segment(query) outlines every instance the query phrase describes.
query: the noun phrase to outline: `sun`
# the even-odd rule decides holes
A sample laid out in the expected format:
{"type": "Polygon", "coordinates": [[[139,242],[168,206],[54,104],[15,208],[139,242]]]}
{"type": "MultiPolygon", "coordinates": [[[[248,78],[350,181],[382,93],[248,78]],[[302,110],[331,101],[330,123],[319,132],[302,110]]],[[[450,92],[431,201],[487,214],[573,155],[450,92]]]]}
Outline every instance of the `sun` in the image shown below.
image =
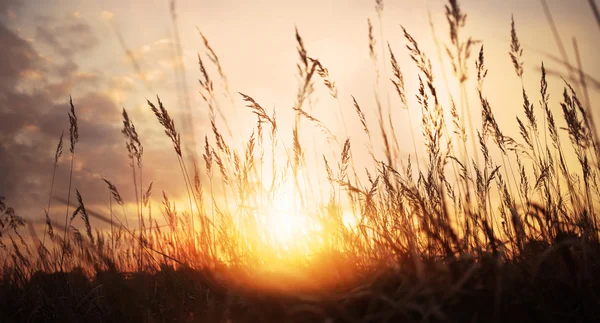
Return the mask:
{"type": "Polygon", "coordinates": [[[285,185],[279,190],[265,208],[265,214],[264,225],[265,233],[269,243],[274,245],[278,249],[290,251],[293,249],[297,249],[310,243],[318,227],[306,212],[302,210],[299,201],[299,197],[293,185],[285,185]]]}

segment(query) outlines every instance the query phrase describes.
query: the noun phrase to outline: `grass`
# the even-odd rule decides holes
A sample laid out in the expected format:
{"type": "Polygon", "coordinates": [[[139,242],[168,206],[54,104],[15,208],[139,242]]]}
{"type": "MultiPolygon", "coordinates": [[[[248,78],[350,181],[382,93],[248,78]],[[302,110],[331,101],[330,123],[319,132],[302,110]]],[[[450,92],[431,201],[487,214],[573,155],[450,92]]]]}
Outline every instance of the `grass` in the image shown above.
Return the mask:
{"type": "MultiPolygon", "coordinates": [[[[159,97],[146,103],[173,146],[187,194],[185,210],[179,210],[167,192],[162,192],[159,219],[151,183],[144,187],[142,139],[124,108],[122,129],[131,166],[137,224],[129,224],[125,202],[111,179],[105,179],[110,208],[108,214],[86,208],[83,196],[75,189],[77,203],[71,207],[71,180],[69,184],[64,225],[50,219],[54,179],[53,175],[42,240],[31,230],[31,242],[22,237],[27,224],[0,198],[0,245],[1,251],[0,314],[4,321],[93,322],[278,322],[287,321],[310,322],[478,321],[587,322],[600,321],[600,241],[598,219],[600,153],[589,100],[580,101],[580,93],[565,81],[561,102],[562,119],[555,117],[550,105],[545,66],[541,64],[538,105],[523,82],[524,64],[515,20],[511,21],[509,57],[521,86],[524,116],[518,115],[514,128],[499,125],[487,96],[485,50],[477,41],[462,35],[467,17],[456,0],[450,0],[446,8],[450,42],[445,46],[461,96],[443,103],[435,83],[431,60],[408,30],[402,27],[410,57],[419,70],[417,94],[425,154],[418,157],[415,131],[411,128],[413,156],[403,159],[391,114],[384,116],[383,104],[392,105],[379,89],[374,91],[379,130],[370,129],[363,107],[354,97],[352,106],[368,144],[369,167],[362,174],[355,159],[352,141],[332,132],[311,107],[314,88],[321,82],[342,110],[336,83],[323,63],[310,56],[300,33],[296,30],[299,78],[291,143],[284,141],[275,111],[269,112],[249,94],[232,95],[222,65],[205,35],[200,35],[218,75],[213,79],[199,54],[201,96],[208,108],[212,134],[205,134],[202,160],[185,143],[186,138],[159,97]],[[256,125],[242,149],[227,142],[221,128],[228,128],[214,86],[218,80],[232,102],[243,102],[256,118],[256,125]],[[289,182],[294,192],[286,204],[309,219],[304,232],[281,244],[273,227],[265,224],[289,182]],[[332,153],[313,151],[303,143],[302,133],[314,126],[328,143],[332,153]],[[307,157],[312,153],[320,162],[325,184],[315,184],[307,157]],[[475,103],[467,101],[467,87],[475,87],[479,100],[475,103]],[[350,210],[356,216],[354,225],[344,224],[344,213],[350,210]],[[481,111],[481,125],[474,124],[471,112],[481,111]],[[93,228],[90,219],[108,226],[110,230],[93,228]],[[383,151],[374,150],[375,140],[383,142],[383,151]],[[84,234],[74,223],[80,216],[84,234]],[[572,151],[578,162],[566,162],[572,151]],[[518,139],[507,129],[519,129],[518,139]],[[478,47],[474,67],[471,58],[478,47]]],[[[378,58],[389,60],[392,85],[404,110],[409,111],[404,74],[392,47],[378,54],[374,28],[368,20],[369,51],[376,70],[378,58]]],[[[71,177],[79,131],[75,103],[69,101],[71,177]]],[[[55,151],[54,170],[62,156],[62,135],[55,151]]],[[[375,1],[380,21],[384,2],[375,1]]],[[[377,88],[382,74],[386,77],[387,68],[377,72],[377,88]]]]}

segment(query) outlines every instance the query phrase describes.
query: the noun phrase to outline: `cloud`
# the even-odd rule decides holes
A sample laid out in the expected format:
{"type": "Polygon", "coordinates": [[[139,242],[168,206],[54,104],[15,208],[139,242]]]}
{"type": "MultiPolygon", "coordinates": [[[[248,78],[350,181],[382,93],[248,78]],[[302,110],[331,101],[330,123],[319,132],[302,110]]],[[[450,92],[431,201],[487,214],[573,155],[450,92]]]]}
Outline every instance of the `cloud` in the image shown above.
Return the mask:
{"type": "Polygon", "coordinates": [[[76,87],[78,91],[86,90],[86,89],[91,91],[97,88],[103,81],[103,75],[99,72],[78,72],[66,73],[68,77],[64,77],[53,83],[47,84],[44,89],[48,93],[60,97],[67,97],[73,92],[76,87]]]}
{"type": "Polygon", "coordinates": [[[22,2],[19,0],[1,0],[0,3],[0,16],[14,17],[15,15],[15,11],[19,9],[22,5],[22,2]]]}
{"type": "Polygon", "coordinates": [[[151,43],[132,49],[129,55],[123,57],[122,64],[131,64],[132,58],[140,68],[138,75],[132,75],[132,77],[149,82],[156,87],[165,87],[163,88],[173,87],[171,76],[177,62],[175,50],[175,44],[171,39],[161,38],[151,43]]]}
{"type": "Polygon", "coordinates": [[[3,64],[0,64],[0,86],[3,88],[11,88],[15,86],[20,76],[20,74],[35,67],[35,59],[38,57],[36,51],[24,40],[8,29],[8,27],[0,23],[0,44],[2,44],[4,50],[0,50],[0,60],[3,64]]]}
{"type": "Polygon", "coordinates": [[[95,47],[100,42],[88,23],[77,15],[68,15],[61,19],[45,16],[39,17],[36,29],[36,40],[51,47],[57,53],[64,57],[71,57],[77,54],[89,51],[95,47]]]}
{"type": "MultiPolygon", "coordinates": [[[[75,59],[76,54],[91,50],[98,44],[94,31],[84,20],[72,17],[63,22],[50,18],[40,20],[39,24],[50,28],[39,28],[36,36],[40,42],[29,43],[0,21],[0,62],[0,117],[0,193],[24,218],[41,220],[47,204],[53,168],[54,154],[59,136],[64,132],[64,154],[57,170],[53,196],[67,196],[70,161],[68,127],[69,95],[73,95],[79,125],[80,141],[76,146],[75,169],[73,176],[73,189],[79,189],[87,205],[98,209],[108,202],[108,193],[102,177],[106,177],[119,187],[126,200],[134,201],[131,181],[131,172],[122,134],[121,107],[116,104],[111,92],[116,87],[122,87],[125,93],[130,87],[131,80],[126,77],[118,77],[107,75],[101,71],[83,71],[75,59]],[[54,53],[46,55],[37,49],[37,45],[50,45],[54,53]]],[[[141,140],[149,146],[147,150],[158,156],[144,156],[148,166],[144,170],[145,185],[155,179],[155,187],[166,190],[174,196],[183,192],[182,185],[170,179],[177,177],[175,167],[160,168],[153,165],[177,163],[172,151],[164,152],[168,144],[159,128],[143,132],[143,128],[158,127],[156,120],[151,120],[151,113],[140,114],[141,108],[133,108],[132,118],[141,133],[141,140]]],[[[52,218],[61,217],[57,202],[53,201],[52,218]]]]}
{"type": "MultiPolygon", "coordinates": [[[[41,210],[44,206],[40,202],[47,198],[52,170],[53,155],[60,133],[68,129],[67,112],[69,108],[68,103],[68,95],[64,95],[63,90],[56,90],[62,83],[51,84],[46,89],[29,93],[18,90],[20,83],[26,81],[23,71],[38,64],[36,60],[37,55],[25,41],[12,41],[0,44],[10,52],[19,52],[32,51],[32,55],[20,56],[19,61],[12,66],[15,71],[2,75],[4,79],[12,75],[12,79],[3,81],[0,85],[0,121],[0,168],[3,174],[0,178],[0,195],[4,195],[19,206],[21,210],[41,210]]],[[[118,120],[119,109],[106,95],[90,91],[85,94],[76,96],[76,102],[79,121],[81,142],[86,144],[78,147],[78,161],[88,171],[75,174],[75,183],[82,186],[89,186],[94,180],[92,169],[106,169],[110,164],[102,154],[108,155],[122,143],[118,120]]],[[[67,167],[61,164],[57,178],[57,193],[64,193],[67,167]]],[[[9,30],[0,24],[0,41],[17,37],[9,30]]],[[[70,77],[81,79],[81,75],[75,74],[70,77]]],[[[5,55],[3,50],[0,55],[5,55]]]]}
{"type": "Polygon", "coordinates": [[[110,11],[106,11],[106,10],[101,12],[99,17],[100,17],[101,20],[106,21],[108,22],[113,20],[114,18],[114,13],[110,11]]]}

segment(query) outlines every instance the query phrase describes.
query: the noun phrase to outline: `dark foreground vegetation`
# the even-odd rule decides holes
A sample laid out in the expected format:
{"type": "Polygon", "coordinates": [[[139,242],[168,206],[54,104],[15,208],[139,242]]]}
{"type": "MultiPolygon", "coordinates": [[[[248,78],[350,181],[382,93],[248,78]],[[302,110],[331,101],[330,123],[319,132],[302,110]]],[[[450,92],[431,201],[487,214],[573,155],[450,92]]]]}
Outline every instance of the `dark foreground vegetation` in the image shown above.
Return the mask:
{"type": "MultiPolygon", "coordinates": [[[[127,204],[109,178],[104,180],[112,197],[108,213],[86,208],[84,196],[69,182],[69,196],[49,198],[42,235],[22,220],[4,199],[0,199],[0,321],[5,322],[552,322],[600,322],[599,144],[581,62],[575,67],[563,56],[565,65],[583,78],[564,81],[564,91],[550,102],[546,68],[540,63],[539,87],[528,90],[522,80],[524,71],[523,52],[513,20],[507,64],[513,63],[515,82],[521,84],[523,113],[518,115],[515,125],[499,125],[486,95],[485,51],[481,43],[463,35],[466,18],[457,1],[449,1],[445,8],[449,31],[446,60],[451,62],[461,97],[441,99],[430,60],[407,29],[402,29],[409,54],[419,70],[416,100],[405,91],[405,78],[391,45],[379,52],[373,25],[368,22],[369,50],[375,66],[383,56],[392,70],[391,81],[397,98],[387,108],[405,110],[409,121],[421,120],[422,136],[412,133],[413,157],[404,158],[391,113],[384,109],[381,92],[376,91],[376,130],[357,99],[351,109],[360,122],[370,158],[366,168],[358,163],[350,139],[339,140],[319,118],[319,110],[306,110],[318,80],[342,110],[337,87],[323,63],[310,56],[298,31],[297,35],[299,81],[291,143],[286,150],[274,112],[267,112],[251,95],[232,96],[219,60],[206,38],[202,38],[215,75],[211,75],[200,54],[200,91],[208,109],[213,133],[205,135],[202,159],[186,143],[195,139],[184,122],[183,134],[161,100],[148,101],[148,113],[153,113],[172,144],[187,194],[183,212],[163,191],[160,206],[153,208],[152,187],[143,176],[143,144],[130,117],[123,109],[123,129],[136,198],[127,204]],[[294,183],[294,204],[319,228],[282,245],[272,238],[274,228],[261,228],[265,208],[274,203],[287,180],[294,183]],[[253,133],[243,148],[235,148],[221,132],[226,122],[218,115],[221,94],[244,101],[258,119],[253,133]],[[327,139],[334,154],[316,152],[326,183],[318,195],[313,193],[315,168],[306,173],[310,151],[299,132],[313,127],[327,139]],[[64,200],[64,221],[55,221],[55,199],[64,200]],[[350,209],[355,216],[355,224],[345,224],[343,213],[350,209]],[[479,102],[468,104],[467,91],[477,91],[479,102]],[[427,153],[420,157],[415,148],[422,137],[427,153]],[[471,111],[481,112],[481,125],[473,124],[471,111]],[[411,118],[412,105],[420,110],[420,116],[411,118]],[[224,85],[220,93],[212,78],[224,85]],[[275,152],[285,149],[286,159],[275,152]]],[[[79,136],[76,104],[71,100],[68,154],[72,172],[79,136]]],[[[63,156],[63,137],[56,148],[55,170],[63,156]]],[[[377,14],[382,14],[383,1],[376,1],[377,14]]]]}
{"type": "Polygon", "coordinates": [[[75,270],[68,273],[36,273],[22,285],[13,282],[2,285],[0,311],[4,322],[421,322],[598,322],[600,318],[600,249],[597,243],[587,244],[572,236],[550,246],[543,243],[533,244],[524,250],[530,254],[523,261],[503,262],[490,253],[477,260],[472,258],[444,262],[437,260],[423,262],[422,272],[418,275],[410,259],[399,260],[400,271],[388,269],[368,273],[354,284],[313,292],[295,292],[249,287],[216,277],[214,271],[164,267],[156,272],[121,273],[113,271],[98,272],[91,280],[82,272],[75,270]]]}

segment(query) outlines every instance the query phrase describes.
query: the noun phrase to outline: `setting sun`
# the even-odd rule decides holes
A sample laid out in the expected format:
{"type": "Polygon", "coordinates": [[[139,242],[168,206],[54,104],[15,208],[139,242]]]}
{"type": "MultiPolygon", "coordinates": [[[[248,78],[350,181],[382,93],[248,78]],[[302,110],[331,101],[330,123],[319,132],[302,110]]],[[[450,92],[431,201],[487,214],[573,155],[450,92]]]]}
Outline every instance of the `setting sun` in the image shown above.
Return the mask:
{"type": "Polygon", "coordinates": [[[1,322],[353,322],[600,322],[600,114],[600,62],[597,58],[600,19],[599,0],[430,0],[426,1],[264,0],[259,1],[129,0],[0,0],[0,297],[1,322]]]}
{"type": "Polygon", "coordinates": [[[286,183],[279,191],[275,193],[273,198],[265,207],[263,223],[264,227],[260,229],[268,240],[267,242],[280,251],[287,251],[302,252],[301,249],[307,252],[308,250],[304,249],[311,241],[314,243],[314,235],[318,229],[315,222],[299,205],[298,197],[292,184],[286,183]]]}

